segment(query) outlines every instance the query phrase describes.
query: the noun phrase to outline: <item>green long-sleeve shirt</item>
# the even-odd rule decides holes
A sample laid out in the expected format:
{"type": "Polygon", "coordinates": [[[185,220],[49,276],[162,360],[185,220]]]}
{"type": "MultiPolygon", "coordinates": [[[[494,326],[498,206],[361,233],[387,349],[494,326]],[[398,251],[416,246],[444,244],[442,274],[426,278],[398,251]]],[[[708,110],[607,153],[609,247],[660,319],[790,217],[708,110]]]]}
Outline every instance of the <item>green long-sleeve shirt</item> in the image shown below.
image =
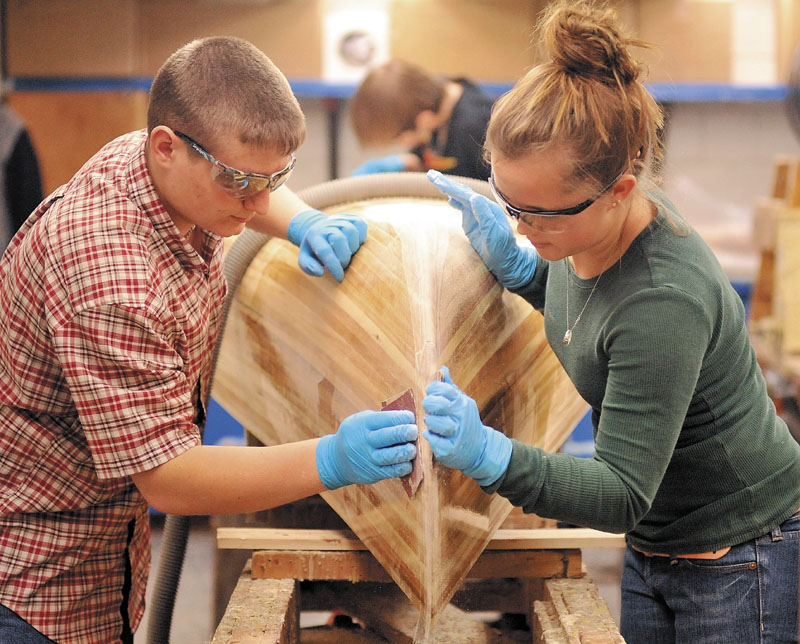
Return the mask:
{"type": "Polygon", "coordinates": [[[507,473],[485,491],[496,491],[529,512],[611,532],[627,532],[631,544],[647,551],[677,554],[708,551],[742,542],[771,530],[800,506],[800,449],[772,404],[746,328],[744,307],[707,244],[683,222],[660,192],[652,193],[661,202],[658,215],[614,265],[605,271],[567,346],[561,344],[567,326],[565,289],[569,289],[570,327],[590,293],[596,279],[583,280],[574,273],[566,260],[550,262],[540,259],[532,283],[517,292],[544,314],[547,339],[583,398],[592,406],[596,456],[590,459],[550,453],[516,441],[507,473]],[[682,235],[673,228],[678,222],[685,229],[682,235]]]}

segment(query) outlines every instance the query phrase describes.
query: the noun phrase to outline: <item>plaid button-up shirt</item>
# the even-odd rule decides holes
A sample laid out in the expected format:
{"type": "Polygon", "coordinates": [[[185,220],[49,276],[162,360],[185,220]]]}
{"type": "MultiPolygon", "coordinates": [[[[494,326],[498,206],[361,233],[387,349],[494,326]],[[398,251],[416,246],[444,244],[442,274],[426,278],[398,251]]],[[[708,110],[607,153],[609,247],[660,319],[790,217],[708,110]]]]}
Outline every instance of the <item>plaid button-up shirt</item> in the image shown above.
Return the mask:
{"type": "Polygon", "coordinates": [[[70,181],[47,198],[11,242],[0,263],[0,601],[59,644],[118,642],[122,627],[121,606],[126,557],[133,573],[127,612],[134,630],[142,617],[150,557],[147,505],[129,476],[162,464],[201,442],[195,416],[207,388],[225,291],[221,238],[206,232],[199,255],[181,236],[156,193],[145,162],[145,131],[122,136],[102,148],[70,181]]]}

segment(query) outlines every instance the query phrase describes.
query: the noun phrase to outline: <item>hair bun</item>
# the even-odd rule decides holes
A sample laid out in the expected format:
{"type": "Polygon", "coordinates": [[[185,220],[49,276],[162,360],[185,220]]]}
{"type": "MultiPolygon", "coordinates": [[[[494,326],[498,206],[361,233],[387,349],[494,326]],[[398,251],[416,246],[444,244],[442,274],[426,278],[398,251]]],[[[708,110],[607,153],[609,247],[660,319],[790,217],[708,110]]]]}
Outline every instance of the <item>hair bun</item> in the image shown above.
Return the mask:
{"type": "Polygon", "coordinates": [[[608,8],[600,8],[594,4],[583,2],[561,2],[551,6],[541,24],[545,49],[553,65],[569,75],[598,81],[613,85],[626,85],[636,80],[640,73],[640,66],[628,50],[628,46],[639,44],[623,35],[615,10],[608,8]]]}

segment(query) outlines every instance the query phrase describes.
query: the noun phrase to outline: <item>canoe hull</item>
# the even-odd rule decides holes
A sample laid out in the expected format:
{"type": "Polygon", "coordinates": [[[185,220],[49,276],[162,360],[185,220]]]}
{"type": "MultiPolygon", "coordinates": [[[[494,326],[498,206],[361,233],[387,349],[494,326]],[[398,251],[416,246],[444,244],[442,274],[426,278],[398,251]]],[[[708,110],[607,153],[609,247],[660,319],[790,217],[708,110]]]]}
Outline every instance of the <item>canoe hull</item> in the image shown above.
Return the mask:
{"type": "MultiPolygon", "coordinates": [[[[418,423],[424,428],[422,402],[426,386],[446,364],[455,382],[477,402],[483,422],[518,440],[557,451],[586,409],[545,340],[542,316],[520,298],[505,291],[488,272],[461,232],[459,215],[439,199],[387,199],[352,203],[340,210],[361,214],[370,224],[369,238],[354,257],[343,282],[307,276],[297,268],[297,249],[284,240],[270,239],[250,264],[231,305],[212,394],[259,441],[268,445],[318,437],[334,431],[344,417],[364,409],[380,409],[382,403],[410,389],[416,402],[418,423]]],[[[503,497],[485,494],[473,480],[434,462],[427,441],[421,439],[418,459],[423,481],[411,497],[397,478],[368,486],[355,485],[323,493],[323,497],[360,538],[429,622],[443,609],[512,507],[503,497]]]]}

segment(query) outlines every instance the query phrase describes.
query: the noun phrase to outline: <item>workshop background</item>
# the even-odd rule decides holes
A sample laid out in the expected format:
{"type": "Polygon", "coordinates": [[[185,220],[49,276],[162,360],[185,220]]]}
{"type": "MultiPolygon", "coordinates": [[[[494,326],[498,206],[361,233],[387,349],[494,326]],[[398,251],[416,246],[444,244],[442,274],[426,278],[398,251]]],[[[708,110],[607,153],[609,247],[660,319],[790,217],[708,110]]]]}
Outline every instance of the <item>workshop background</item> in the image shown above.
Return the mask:
{"type": "MultiPolygon", "coordinates": [[[[365,160],[388,151],[360,149],[349,126],[347,102],[367,68],[391,57],[403,58],[439,75],[470,77],[496,96],[507,90],[537,59],[529,36],[544,1],[534,0],[5,0],[0,3],[0,63],[6,100],[25,122],[39,157],[46,194],[64,182],[100,147],[117,135],[145,126],[147,91],[155,71],[170,53],[193,38],[211,35],[239,35],[260,47],[287,76],[308,119],[308,133],[289,184],[296,191],[349,173],[365,160]]],[[[615,3],[626,24],[640,37],[657,45],[646,57],[650,70],[648,86],[666,110],[664,186],[685,216],[710,243],[746,302],[759,267],[759,253],[753,242],[754,204],[772,190],[776,158],[800,155],[800,139],[791,130],[784,101],[792,57],[800,41],[800,0],[623,0],[615,3]]],[[[212,604],[214,541],[206,521],[196,520],[173,625],[175,642],[207,642],[219,616],[212,604]]],[[[616,560],[608,561],[606,553],[596,560],[596,575],[613,612],[618,611],[616,560]]],[[[209,425],[210,441],[240,441],[235,420],[216,407],[209,425]]],[[[154,534],[154,564],[158,557],[159,533],[154,534]]]]}

